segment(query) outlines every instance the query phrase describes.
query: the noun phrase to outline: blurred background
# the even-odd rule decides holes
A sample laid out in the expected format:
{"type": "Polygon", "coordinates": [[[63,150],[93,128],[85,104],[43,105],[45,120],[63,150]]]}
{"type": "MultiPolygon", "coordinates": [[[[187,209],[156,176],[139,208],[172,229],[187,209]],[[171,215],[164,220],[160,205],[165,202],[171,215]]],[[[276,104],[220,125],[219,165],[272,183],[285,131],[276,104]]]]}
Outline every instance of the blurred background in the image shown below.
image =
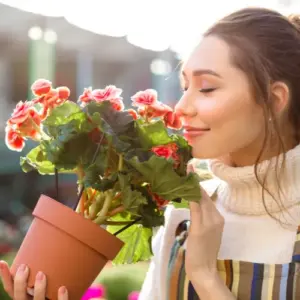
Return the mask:
{"type": "MultiPolygon", "coordinates": [[[[14,252],[19,246],[31,221],[31,212],[41,192],[54,197],[54,178],[47,176],[40,176],[35,173],[23,174],[19,166],[19,154],[8,150],[4,142],[4,130],[6,121],[18,101],[31,98],[30,87],[36,78],[45,78],[51,80],[55,86],[68,86],[71,90],[71,99],[76,100],[85,87],[102,88],[109,84],[113,84],[123,89],[125,104],[130,105],[130,96],[139,90],[153,88],[158,91],[160,100],[171,106],[175,105],[181,94],[178,76],[181,62],[199,40],[207,27],[223,16],[237,9],[249,6],[262,6],[278,10],[285,14],[300,13],[300,0],[229,0],[225,1],[177,0],[83,0],[0,0],[0,258],[12,258],[14,252]]],[[[122,285],[127,287],[126,292],[140,289],[147,267],[146,263],[141,266],[127,267],[136,269],[121,268],[113,271],[119,274],[135,274],[134,278],[120,276],[122,285]],[[128,279],[133,285],[128,291],[128,279]]],[[[72,176],[60,176],[60,190],[65,202],[74,201],[76,194],[76,182],[72,176]]],[[[127,299],[124,295],[119,297],[115,295],[109,299],[127,299]]],[[[0,288],[0,299],[5,300],[0,288]]],[[[24,152],[31,146],[29,142],[24,152]]]]}

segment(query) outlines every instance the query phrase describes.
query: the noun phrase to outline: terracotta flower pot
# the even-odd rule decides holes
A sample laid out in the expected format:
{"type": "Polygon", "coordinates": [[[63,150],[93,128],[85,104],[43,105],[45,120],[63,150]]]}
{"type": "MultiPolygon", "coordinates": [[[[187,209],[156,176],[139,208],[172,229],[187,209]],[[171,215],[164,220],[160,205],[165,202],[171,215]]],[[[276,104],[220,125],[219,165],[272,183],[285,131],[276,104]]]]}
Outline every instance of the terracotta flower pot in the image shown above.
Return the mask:
{"type": "Polygon", "coordinates": [[[79,300],[86,290],[92,283],[107,262],[115,257],[123,246],[123,242],[102,228],[91,221],[84,218],[66,206],[42,194],[33,212],[34,219],[13,263],[11,270],[14,276],[20,264],[26,264],[30,268],[29,287],[34,287],[35,277],[39,271],[43,271],[47,277],[47,298],[51,300],[57,299],[57,291],[60,286],[66,286],[69,292],[69,299],[74,300],[79,300]]]}

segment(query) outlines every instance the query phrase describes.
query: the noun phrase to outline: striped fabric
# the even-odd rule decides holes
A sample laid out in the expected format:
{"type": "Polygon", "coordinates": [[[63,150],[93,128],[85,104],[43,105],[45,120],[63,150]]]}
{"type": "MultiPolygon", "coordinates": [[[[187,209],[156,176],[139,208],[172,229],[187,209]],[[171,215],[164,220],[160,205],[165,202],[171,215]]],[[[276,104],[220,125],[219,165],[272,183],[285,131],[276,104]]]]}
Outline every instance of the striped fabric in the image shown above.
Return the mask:
{"type": "MultiPolygon", "coordinates": [[[[254,263],[230,260],[219,260],[217,265],[220,275],[235,297],[239,300],[300,300],[300,226],[299,226],[295,245],[293,258],[291,263],[274,265],[254,263]]],[[[172,249],[169,264],[167,283],[168,296],[167,300],[200,300],[187,276],[186,277],[184,264],[185,256],[185,250],[183,246],[187,236],[186,231],[178,235],[172,249]]]]}

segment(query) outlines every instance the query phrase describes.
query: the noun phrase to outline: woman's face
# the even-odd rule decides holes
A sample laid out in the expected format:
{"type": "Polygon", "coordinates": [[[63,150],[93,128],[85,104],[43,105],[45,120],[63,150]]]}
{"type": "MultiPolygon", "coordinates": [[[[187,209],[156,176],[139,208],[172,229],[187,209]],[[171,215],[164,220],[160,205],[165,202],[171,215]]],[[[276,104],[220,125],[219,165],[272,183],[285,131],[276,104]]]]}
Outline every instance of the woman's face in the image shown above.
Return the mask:
{"type": "Polygon", "coordinates": [[[251,95],[249,81],[245,74],[234,66],[231,61],[229,46],[222,40],[213,36],[209,36],[204,38],[191,55],[184,65],[182,71],[184,94],[176,106],[176,112],[182,116],[184,127],[184,134],[193,148],[193,153],[194,157],[203,159],[220,157],[230,155],[232,159],[243,160],[245,156],[255,160],[261,148],[264,135],[264,116],[262,107],[257,104],[251,95]]]}

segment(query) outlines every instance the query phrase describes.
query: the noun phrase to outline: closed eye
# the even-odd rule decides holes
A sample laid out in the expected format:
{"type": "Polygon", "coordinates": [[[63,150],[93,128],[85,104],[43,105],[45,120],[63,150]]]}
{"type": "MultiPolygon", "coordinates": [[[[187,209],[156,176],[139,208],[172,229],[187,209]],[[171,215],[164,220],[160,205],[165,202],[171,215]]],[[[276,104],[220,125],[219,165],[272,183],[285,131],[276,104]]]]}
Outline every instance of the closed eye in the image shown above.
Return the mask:
{"type": "Polygon", "coordinates": [[[214,91],[215,90],[217,89],[215,88],[208,88],[206,89],[200,89],[199,91],[202,93],[209,93],[214,91]]]}

